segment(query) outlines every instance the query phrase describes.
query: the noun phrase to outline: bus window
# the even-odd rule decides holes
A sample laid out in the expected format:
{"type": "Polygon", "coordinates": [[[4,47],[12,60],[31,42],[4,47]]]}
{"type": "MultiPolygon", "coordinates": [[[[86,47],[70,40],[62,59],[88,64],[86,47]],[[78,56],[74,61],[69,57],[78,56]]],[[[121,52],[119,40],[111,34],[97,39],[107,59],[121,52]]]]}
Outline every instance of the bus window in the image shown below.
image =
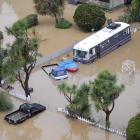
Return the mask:
{"type": "Polygon", "coordinates": [[[95,49],[96,48],[92,48],[91,50],[90,48],[89,54],[91,55],[95,55],[96,54],[95,49]]]}
{"type": "Polygon", "coordinates": [[[76,50],[76,57],[82,58],[86,58],[87,52],[85,51],[76,50]]]}

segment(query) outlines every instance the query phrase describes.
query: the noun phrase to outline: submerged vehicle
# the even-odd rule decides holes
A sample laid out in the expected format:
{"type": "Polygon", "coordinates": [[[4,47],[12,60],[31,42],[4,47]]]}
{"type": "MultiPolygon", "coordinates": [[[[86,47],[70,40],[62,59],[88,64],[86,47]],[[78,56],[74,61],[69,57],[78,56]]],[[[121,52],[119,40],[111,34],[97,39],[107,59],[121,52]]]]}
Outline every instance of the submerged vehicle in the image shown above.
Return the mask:
{"type": "Polygon", "coordinates": [[[67,79],[68,78],[67,71],[64,67],[58,66],[58,64],[52,64],[50,65],[46,65],[42,66],[42,68],[47,75],[52,77],[53,79],[58,80],[67,79]]]}
{"type": "Polygon", "coordinates": [[[58,64],[60,67],[64,67],[67,71],[72,72],[76,72],[78,70],[78,66],[75,61],[74,61],[70,59],[68,60],[63,60],[58,63],[58,64]]]}
{"type": "Polygon", "coordinates": [[[5,118],[4,118],[8,123],[13,124],[17,124],[21,123],[30,118],[47,109],[46,108],[46,107],[40,104],[36,103],[28,104],[30,103],[25,103],[21,105],[20,105],[19,109],[5,116],[5,118]]]}
{"type": "Polygon", "coordinates": [[[124,44],[130,40],[131,40],[131,28],[129,24],[121,22],[110,22],[107,27],[105,27],[99,31],[93,34],[86,38],[74,45],[73,50],[73,59],[77,62],[86,63],[90,63],[96,60],[97,59],[102,57],[112,51],[124,44]]]}

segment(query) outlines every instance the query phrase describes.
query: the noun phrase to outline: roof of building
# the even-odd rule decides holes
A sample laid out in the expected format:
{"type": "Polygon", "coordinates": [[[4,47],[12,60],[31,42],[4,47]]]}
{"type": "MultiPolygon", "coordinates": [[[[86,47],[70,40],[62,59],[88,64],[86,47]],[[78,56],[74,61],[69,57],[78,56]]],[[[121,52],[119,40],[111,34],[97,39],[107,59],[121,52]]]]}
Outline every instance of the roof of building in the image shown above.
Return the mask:
{"type": "Polygon", "coordinates": [[[109,38],[122,30],[130,26],[129,24],[121,22],[115,22],[113,23],[112,24],[107,26],[108,27],[105,27],[99,31],[95,33],[94,33],[88,37],[79,42],[75,45],[74,46],[73,50],[74,49],[85,51],[89,51],[89,49],[95,46],[109,38]],[[117,24],[117,28],[116,26],[117,24]]]}

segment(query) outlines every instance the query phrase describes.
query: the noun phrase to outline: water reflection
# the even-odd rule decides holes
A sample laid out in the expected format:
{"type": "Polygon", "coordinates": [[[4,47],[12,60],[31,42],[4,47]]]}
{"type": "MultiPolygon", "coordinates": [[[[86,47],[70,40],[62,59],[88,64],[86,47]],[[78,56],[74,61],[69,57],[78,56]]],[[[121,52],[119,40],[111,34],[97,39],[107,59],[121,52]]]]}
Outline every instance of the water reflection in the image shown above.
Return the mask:
{"type": "Polygon", "coordinates": [[[14,125],[10,125],[6,122],[3,122],[3,120],[4,114],[1,114],[0,124],[2,124],[0,128],[0,139],[13,140],[20,140],[22,138],[24,140],[39,140],[41,136],[42,130],[36,126],[34,122],[38,117],[37,116],[34,120],[34,118],[28,121],[28,119],[26,123],[20,124],[19,124],[17,128],[16,124],[14,127],[14,125]]]}
{"type": "Polygon", "coordinates": [[[11,44],[13,42],[14,38],[10,36],[8,36],[6,32],[5,27],[11,27],[14,22],[18,20],[18,17],[13,8],[10,4],[5,1],[1,1],[0,6],[1,6],[0,9],[0,30],[3,31],[4,37],[3,44],[2,42],[2,47],[4,47],[5,49],[6,45],[7,44],[11,44]]]}
{"type": "Polygon", "coordinates": [[[74,139],[83,140],[88,140],[89,139],[88,134],[89,136],[89,126],[85,125],[80,122],[75,121],[77,120],[71,119],[73,120],[69,119],[70,129],[62,138],[62,140],[70,140],[74,139]],[[85,129],[80,129],[83,128],[85,129]]]}

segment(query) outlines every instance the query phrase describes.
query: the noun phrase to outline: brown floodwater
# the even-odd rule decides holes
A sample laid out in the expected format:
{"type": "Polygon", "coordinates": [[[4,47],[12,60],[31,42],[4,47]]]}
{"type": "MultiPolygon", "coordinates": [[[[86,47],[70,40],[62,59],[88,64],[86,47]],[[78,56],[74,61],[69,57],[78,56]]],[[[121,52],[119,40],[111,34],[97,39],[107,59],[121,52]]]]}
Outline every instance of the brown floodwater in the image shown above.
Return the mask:
{"type": "MultiPolygon", "coordinates": [[[[57,107],[65,107],[67,103],[63,96],[58,92],[57,85],[62,81],[55,81],[51,79],[40,69],[32,74],[30,80],[30,86],[34,88],[34,91],[31,96],[33,102],[37,102],[47,106],[47,110],[44,112],[28,120],[24,123],[16,126],[10,125],[3,120],[5,113],[0,113],[0,139],[3,140],[58,140],[122,140],[126,139],[117,135],[105,132],[99,129],[76,120],[66,118],[65,115],[56,111],[57,107]]],[[[128,120],[138,112],[140,112],[140,85],[139,87],[140,79],[140,50],[139,46],[140,32],[138,31],[132,36],[132,40],[126,44],[109,54],[93,63],[89,65],[85,65],[79,64],[80,69],[77,73],[73,74],[69,74],[69,78],[65,81],[71,84],[74,83],[78,85],[84,82],[88,82],[89,80],[93,80],[100,71],[107,69],[117,74],[119,84],[121,83],[125,84],[125,89],[116,101],[115,103],[115,107],[110,117],[111,126],[117,129],[123,130],[127,125],[128,120]],[[136,70],[133,75],[129,76],[121,72],[122,62],[128,59],[135,60],[136,70]]],[[[58,50],[70,44],[75,41],[80,40],[85,37],[89,35],[89,33],[84,33],[79,30],[74,23],[72,19],[73,14],[76,7],[71,5],[66,5],[64,17],[73,23],[73,28],[66,30],[62,30],[54,28],[54,19],[50,17],[46,17],[39,16],[39,24],[36,28],[39,36],[42,40],[39,51],[44,55],[48,55],[53,52],[58,50]]],[[[32,0],[0,0],[0,30],[4,30],[5,25],[10,26],[18,19],[35,12],[33,8],[32,0]]],[[[92,114],[95,119],[99,119],[102,124],[104,124],[104,113],[101,111],[97,113],[93,106],[92,114]]],[[[120,15],[124,13],[123,9],[117,9],[111,13],[107,13],[108,18],[116,19],[120,15]]],[[[13,101],[15,110],[23,101],[11,97],[13,101]]],[[[14,92],[24,93],[23,92],[18,83],[14,83],[14,92]]],[[[136,23],[138,24],[132,25],[140,29],[140,24],[136,23]]],[[[8,39],[6,37],[5,43],[8,39]]]]}

